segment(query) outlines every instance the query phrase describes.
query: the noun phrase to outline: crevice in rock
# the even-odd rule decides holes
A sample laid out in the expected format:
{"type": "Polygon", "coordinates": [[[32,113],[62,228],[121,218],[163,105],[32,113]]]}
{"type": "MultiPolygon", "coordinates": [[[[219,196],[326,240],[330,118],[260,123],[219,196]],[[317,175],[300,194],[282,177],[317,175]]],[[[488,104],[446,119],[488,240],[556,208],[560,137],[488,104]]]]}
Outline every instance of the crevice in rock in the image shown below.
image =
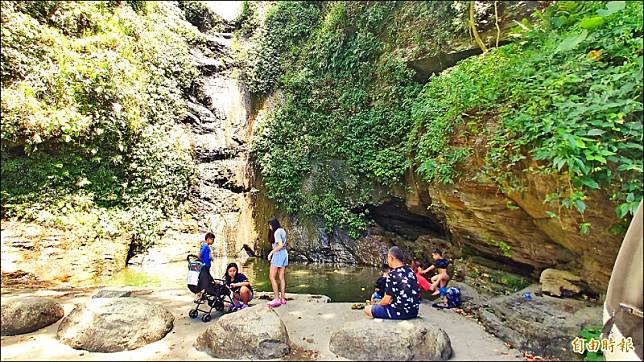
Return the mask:
{"type": "Polygon", "coordinates": [[[202,180],[205,185],[215,185],[219,187],[230,191],[237,194],[245,193],[250,191],[250,188],[245,187],[241,185],[237,185],[226,177],[218,177],[206,180],[202,180]]]}
{"type": "Polygon", "coordinates": [[[463,256],[470,257],[473,262],[490,268],[499,270],[518,275],[524,276],[533,279],[535,278],[535,271],[538,277],[540,271],[531,265],[519,262],[502,255],[489,253],[476,249],[468,245],[463,245],[462,250],[463,256]]]}
{"type": "Polygon", "coordinates": [[[407,239],[414,240],[423,235],[432,235],[445,238],[446,234],[444,227],[438,219],[430,214],[426,215],[421,215],[410,212],[401,199],[394,199],[377,206],[367,206],[372,219],[386,230],[402,236],[407,239]]]}
{"type": "Polygon", "coordinates": [[[211,163],[214,161],[227,160],[235,158],[239,153],[236,149],[223,148],[225,149],[208,150],[204,150],[196,149],[197,156],[196,154],[197,158],[201,163],[211,163]]]}

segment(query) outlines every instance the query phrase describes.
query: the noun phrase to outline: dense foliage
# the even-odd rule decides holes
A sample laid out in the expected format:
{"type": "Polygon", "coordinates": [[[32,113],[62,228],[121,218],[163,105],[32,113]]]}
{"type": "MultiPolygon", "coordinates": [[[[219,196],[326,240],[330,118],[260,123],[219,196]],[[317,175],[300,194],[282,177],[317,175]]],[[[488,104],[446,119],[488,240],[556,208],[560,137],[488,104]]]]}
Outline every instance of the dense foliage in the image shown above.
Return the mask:
{"type": "Polygon", "coordinates": [[[199,32],[184,20],[183,13],[175,4],[133,1],[87,2],[47,1],[31,2],[2,1],[2,208],[2,217],[39,221],[65,227],[85,226],[98,232],[110,234],[129,232],[142,246],[152,239],[156,222],[162,215],[173,212],[187,196],[194,167],[186,134],[178,124],[187,115],[182,93],[187,90],[198,73],[188,50],[188,43],[201,41],[199,32]]]}
{"type": "Polygon", "coordinates": [[[642,29],[641,4],[609,3],[607,8],[602,2],[570,3],[564,2],[548,8],[535,26],[526,25],[519,41],[492,51],[484,56],[463,61],[458,67],[428,83],[414,108],[415,131],[408,141],[419,165],[418,171],[429,180],[451,181],[456,175],[455,166],[466,158],[469,148],[450,144],[453,131],[470,119],[465,114],[477,113],[472,119],[496,119],[497,128],[481,130],[490,138],[486,174],[502,182],[528,157],[540,162],[532,171],[562,176],[565,184],[556,194],[548,195],[548,201],[557,200],[565,207],[574,207],[583,215],[588,191],[601,188],[610,191],[613,199],[622,201],[616,212],[620,218],[635,211],[642,194],[642,29]]]}
{"type": "MultiPolygon", "coordinates": [[[[284,104],[266,121],[253,149],[271,198],[288,211],[323,216],[328,227],[338,225],[355,232],[365,227],[363,208],[374,188],[400,183],[404,173],[412,169],[431,182],[451,183],[468,174],[464,163],[474,157],[472,139],[485,139],[484,168],[477,178],[497,183],[504,191],[520,189],[516,176],[524,172],[553,175],[563,185],[545,199],[558,206],[549,214],[558,218],[557,208],[574,208],[583,216],[590,191],[609,192],[612,199],[618,201],[617,216],[621,218],[633,213],[642,195],[642,6],[641,2],[558,2],[537,14],[533,25],[526,21],[515,31],[516,41],[477,57],[469,58],[423,85],[415,84],[405,58],[417,54],[425,39],[423,54],[430,53],[465,31],[462,3],[337,2],[321,3],[279,3],[269,11],[262,30],[252,37],[258,43],[247,64],[246,79],[255,93],[267,93],[278,87],[283,91],[284,104]],[[427,15],[427,28],[423,29],[421,20],[401,25],[411,5],[427,15]],[[408,25],[418,34],[430,34],[435,27],[436,36],[417,38],[404,31],[408,25]]],[[[589,232],[589,223],[580,223],[580,232],[589,232]]]]}
{"type": "Polygon", "coordinates": [[[184,0],[178,2],[179,9],[183,9],[186,20],[198,28],[201,32],[216,31],[222,31],[224,28],[223,19],[222,19],[211,11],[208,8],[202,1],[182,1],[184,0]]]}
{"type": "MultiPolygon", "coordinates": [[[[267,17],[258,52],[282,54],[279,67],[259,57],[250,66],[249,83],[255,92],[268,92],[278,83],[286,95],[285,102],[268,122],[254,146],[254,154],[260,157],[263,179],[271,196],[288,211],[322,216],[327,226],[338,224],[351,231],[362,229],[365,224],[361,207],[369,200],[370,192],[378,183],[390,184],[399,180],[408,165],[402,143],[412,127],[409,118],[413,97],[422,87],[412,81],[412,73],[401,59],[384,55],[383,44],[375,33],[398,5],[393,3],[350,4],[330,3],[324,8],[315,3],[280,3],[270,11],[267,17]]],[[[269,55],[266,59],[273,59],[278,55],[269,55]]]]}

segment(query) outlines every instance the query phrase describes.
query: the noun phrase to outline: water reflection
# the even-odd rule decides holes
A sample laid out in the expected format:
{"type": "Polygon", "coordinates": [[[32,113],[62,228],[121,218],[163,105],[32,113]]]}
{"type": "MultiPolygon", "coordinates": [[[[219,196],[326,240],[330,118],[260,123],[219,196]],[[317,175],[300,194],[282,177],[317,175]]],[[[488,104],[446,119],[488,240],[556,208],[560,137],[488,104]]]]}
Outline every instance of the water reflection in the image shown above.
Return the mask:
{"type": "MultiPolygon", "coordinates": [[[[286,273],[287,292],[299,293],[322,294],[329,296],[335,302],[363,301],[369,298],[373,291],[373,286],[380,273],[378,269],[373,267],[343,266],[323,264],[308,264],[293,262],[288,265],[286,273]]],[[[181,288],[186,287],[187,262],[182,262],[136,267],[129,267],[110,277],[97,280],[95,285],[126,286],[137,286],[171,288],[181,288]]],[[[269,262],[264,259],[250,258],[243,264],[239,261],[227,258],[216,258],[212,260],[211,273],[214,277],[223,277],[227,265],[231,262],[237,262],[241,272],[248,276],[252,283],[255,290],[262,291],[272,291],[269,279],[269,262]]]]}

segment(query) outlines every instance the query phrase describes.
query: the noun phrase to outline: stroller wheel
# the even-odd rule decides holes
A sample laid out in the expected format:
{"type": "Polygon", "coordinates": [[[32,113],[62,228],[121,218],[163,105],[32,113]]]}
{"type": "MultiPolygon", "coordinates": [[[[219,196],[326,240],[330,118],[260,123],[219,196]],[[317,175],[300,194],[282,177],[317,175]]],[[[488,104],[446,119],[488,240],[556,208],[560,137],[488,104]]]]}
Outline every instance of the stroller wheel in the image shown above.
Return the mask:
{"type": "Polygon", "coordinates": [[[210,314],[204,314],[202,317],[202,321],[205,322],[209,322],[212,318],[210,314]]]}
{"type": "Polygon", "coordinates": [[[194,318],[193,319],[198,317],[198,311],[195,309],[191,310],[190,310],[188,314],[190,318],[194,318]]]}

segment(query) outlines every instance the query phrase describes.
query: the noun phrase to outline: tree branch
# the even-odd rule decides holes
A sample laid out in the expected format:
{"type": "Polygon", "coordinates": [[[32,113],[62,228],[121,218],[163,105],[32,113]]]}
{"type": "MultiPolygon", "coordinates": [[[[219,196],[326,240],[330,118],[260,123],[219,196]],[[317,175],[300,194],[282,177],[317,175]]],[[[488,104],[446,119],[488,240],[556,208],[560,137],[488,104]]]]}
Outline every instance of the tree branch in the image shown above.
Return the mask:
{"type": "Polygon", "coordinates": [[[499,45],[500,32],[501,32],[499,25],[499,22],[497,6],[498,1],[494,1],[495,20],[495,24],[497,29],[496,45],[497,49],[499,45]]]}
{"type": "Polygon", "coordinates": [[[475,14],[475,1],[470,1],[469,22],[469,24],[476,42],[485,54],[488,50],[486,46],[482,41],[479,35],[476,27],[475,14]]]}

